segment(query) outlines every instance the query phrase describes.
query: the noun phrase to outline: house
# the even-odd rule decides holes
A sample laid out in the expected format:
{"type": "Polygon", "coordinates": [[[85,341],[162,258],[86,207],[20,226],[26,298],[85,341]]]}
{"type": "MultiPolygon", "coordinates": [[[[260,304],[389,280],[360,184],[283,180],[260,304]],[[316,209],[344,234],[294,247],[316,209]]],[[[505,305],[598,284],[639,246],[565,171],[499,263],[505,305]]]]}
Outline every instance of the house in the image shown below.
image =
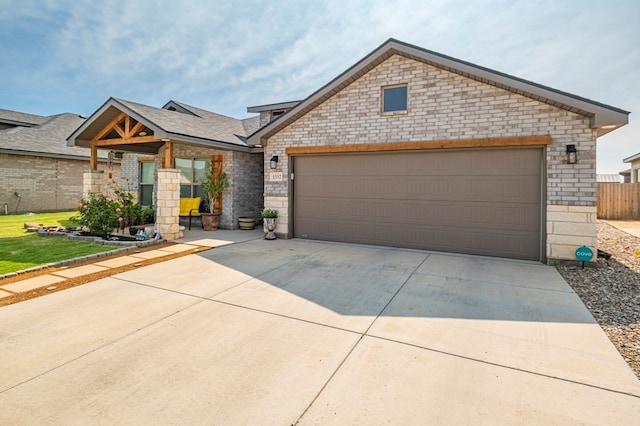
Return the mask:
{"type": "Polygon", "coordinates": [[[552,263],[562,259],[575,259],[576,248],[586,246],[596,249],[596,138],[628,123],[628,112],[391,39],[344,72],[249,137],[249,145],[263,147],[265,159],[278,158],[277,170],[265,170],[265,207],[280,210],[276,232],[281,236],[381,245],[533,260],[552,263]]]}
{"type": "MultiPolygon", "coordinates": [[[[68,137],[68,145],[92,149],[93,154],[98,153],[98,148],[112,150],[122,156],[122,188],[138,192],[140,204],[156,206],[156,222],[166,216],[177,218],[160,231],[167,238],[177,235],[179,200],[167,200],[165,189],[177,189],[180,198],[203,197],[199,182],[207,164],[213,162],[220,164],[233,186],[223,194],[220,226],[224,228],[237,228],[237,219],[242,216],[259,217],[263,204],[263,148],[247,146],[246,137],[259,128],[258,117],[240,120],[211,112],[176,101],[170,101],[161,108],[154,107],[116,98],[110,98],[68,137]]],[[[92,172],[87,175],[86,189],[99,190],[104,187],[103,174],[91,163],[92,172]]]]}
{"type": "MultiPolygon", "coordinates": [[[[46,211],[72,209],[76,209],[82,196],[82,188],[83,172],[88,168],[89,154],[86,149],[66,146],[66,137],[86,120],[76,114],[66,113],[50,116],[43,116],[0,109],[0,208],[5,212],[46,211]]],[[[117,162],[109,161],[108,153],[104,152],[97,157],[97,167],[104,171],[114,179],[119,179],[120,166],[117,162]]]]}
{"type": "Polygon", "coordinates": [[[629,178],[628,183],[635,183],[640,182],[640,153],[633,155],[622,160],[625,163],[630,163],[630,169],[621,173],[625,173],[623,176],[625,176],[625,182],[627,182],[627,177],[626,173],[628,173],[629,178]]]}
{"type": "Polygon", "coordinates": [[[620,172],[620,174],[598,174],[596,175],[596,179],[597,183],[622,183],[623,181],[623,177],[620,172]]]}
{"type": "Polygon", "coordinates": [[[621,177],[622,183],[631,183],[631,169],[625,169],[627,170],[620,171],[619,174],[621,177]]]}
{"type": "Polygon", "coordinates": [[[85,174],[85,189],[100,189],[102,175],[94,169],[98,148],[147,154],[155,166],[154,202],[159,230],[168,239],[177,237],[177,200],[182,192],[182,185],[193,185],[199,159],[223,158],[224,171],[231,175],[232,189],[224,194],[223,227],[234,227],[236,218],[266,207],[280,211],[276,231],[281,238],[305,238],[493,256],[548,262],[575,259],[576,249],[584,245],[596,249],[596,138],[628,123],[629,112],[391,39],[304,100],[249,107],[247,111],[260,116],[240,121],[172,101],[160,109],[116,99],[110,99],[67,139],[70,145],[92,148],[92,173],[85,174]]]}

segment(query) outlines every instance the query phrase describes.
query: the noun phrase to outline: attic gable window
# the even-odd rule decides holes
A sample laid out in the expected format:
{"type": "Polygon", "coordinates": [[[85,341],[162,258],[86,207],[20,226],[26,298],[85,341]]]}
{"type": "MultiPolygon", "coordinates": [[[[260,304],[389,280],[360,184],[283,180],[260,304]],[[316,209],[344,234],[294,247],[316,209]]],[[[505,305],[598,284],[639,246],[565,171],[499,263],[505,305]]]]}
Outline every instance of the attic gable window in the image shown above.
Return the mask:
{"type": "Polygon", "coordinates": [[[397,85],[385,87],[382,88],[382,113],[401,111],[407,111],[407,84],[403,84],[401,85],[397,85]]]}

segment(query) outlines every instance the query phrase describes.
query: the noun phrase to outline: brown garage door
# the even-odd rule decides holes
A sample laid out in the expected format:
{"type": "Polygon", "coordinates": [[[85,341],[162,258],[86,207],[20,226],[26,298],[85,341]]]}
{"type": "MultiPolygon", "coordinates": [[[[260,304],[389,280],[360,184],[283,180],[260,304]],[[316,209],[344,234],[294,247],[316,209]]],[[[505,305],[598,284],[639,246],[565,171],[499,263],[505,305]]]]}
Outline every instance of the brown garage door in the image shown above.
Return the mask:
{"type": "Polygon", "coordinates": [[[435,151],[417,151],[397,153],[337,154],[294,157],[294,237],[303,238],[422,249],[534,260],[541,260],[541,149],[493,149],[487,150],[435,151]]]}

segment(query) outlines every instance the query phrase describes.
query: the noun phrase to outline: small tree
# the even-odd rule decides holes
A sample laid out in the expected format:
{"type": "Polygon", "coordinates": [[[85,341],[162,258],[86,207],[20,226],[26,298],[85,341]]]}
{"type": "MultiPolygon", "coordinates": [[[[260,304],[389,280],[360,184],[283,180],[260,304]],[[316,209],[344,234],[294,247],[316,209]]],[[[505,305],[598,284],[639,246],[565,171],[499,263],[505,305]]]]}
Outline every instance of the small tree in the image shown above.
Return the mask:
{"type": "Polygon", "coordinates": [[[200,181],[201,187],[208,200],[209,209],[211,214],[215,213],[214,208],[215,203],[222,193],[231,186],[227,176],[225,172],[219,171],[214,167],[213,163],[209,163],[206,168],[204,178],[200,181]]]}

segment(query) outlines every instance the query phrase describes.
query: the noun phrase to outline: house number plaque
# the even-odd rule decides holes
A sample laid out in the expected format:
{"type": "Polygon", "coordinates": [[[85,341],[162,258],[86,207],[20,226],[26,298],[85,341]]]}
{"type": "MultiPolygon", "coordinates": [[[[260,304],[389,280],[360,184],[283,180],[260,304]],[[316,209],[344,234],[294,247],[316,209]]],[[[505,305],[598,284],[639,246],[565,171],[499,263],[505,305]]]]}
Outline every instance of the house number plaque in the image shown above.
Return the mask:
{"type": "Polygon", "coordinates": [[[273,182],[278,182],[283,180],[283,173],[281,172],[271,172],[269,176],[269,180],[273,182]]]}

